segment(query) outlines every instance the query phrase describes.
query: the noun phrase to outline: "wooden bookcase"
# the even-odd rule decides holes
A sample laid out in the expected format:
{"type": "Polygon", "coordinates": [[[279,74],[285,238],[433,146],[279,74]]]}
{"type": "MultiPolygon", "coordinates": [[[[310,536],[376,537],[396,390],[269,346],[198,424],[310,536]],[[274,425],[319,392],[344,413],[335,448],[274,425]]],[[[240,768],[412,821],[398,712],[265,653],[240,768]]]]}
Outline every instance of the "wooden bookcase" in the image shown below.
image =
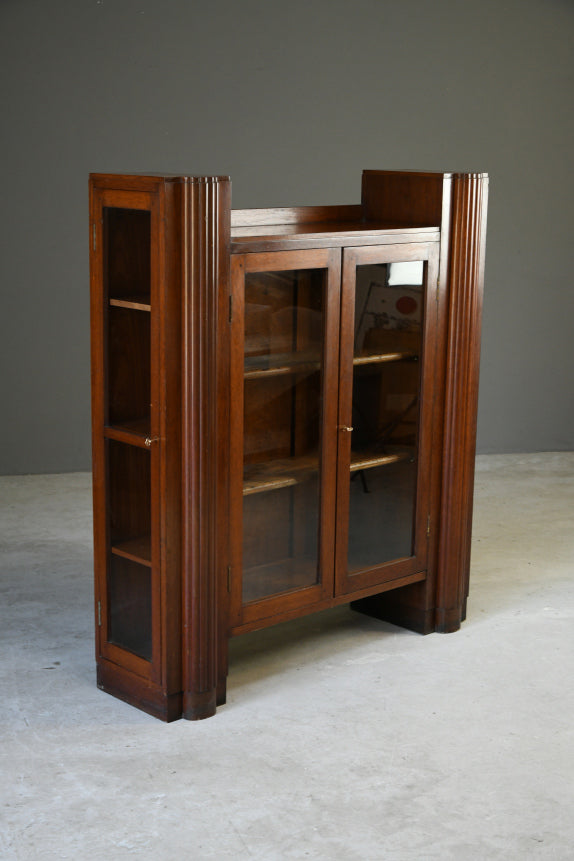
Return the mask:
{"type": "Polygon", "coordinates": [[[488,178],[483,174],[364,171],[360,205],[232,211],[229,177],[91,175],[90,218],[95,579],[98,686],[164,720],[205,718],[225,701],[228,638],[341,603],[423,633],[456,631],[465,617],[468,582],[488,178]]]}

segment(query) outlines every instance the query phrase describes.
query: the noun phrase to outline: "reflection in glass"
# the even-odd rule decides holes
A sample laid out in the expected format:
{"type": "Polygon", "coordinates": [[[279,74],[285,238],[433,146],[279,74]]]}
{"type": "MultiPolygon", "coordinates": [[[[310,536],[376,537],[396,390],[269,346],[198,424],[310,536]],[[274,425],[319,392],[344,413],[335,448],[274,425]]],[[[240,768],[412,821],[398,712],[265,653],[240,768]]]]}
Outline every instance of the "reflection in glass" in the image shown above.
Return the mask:
{"type": "Polygon", "coordinates": [[[247,602],[316,583],[318,575],[320,428],[322,397],[324,271],[318,270],[298,270],[247,274],[245,285],[243,537],[243,601],[247,602]]]}
{"type": "Polygon", "coordinates": [[[350,573],[367,569],[398,558],[408,557],[413,553],[419,413],[420,363],[422,348],[423,287],[424,265],[422,261],[358,266],[355,299],[355,332],[353,370],[353,401],[348,560],[350,573]]]}
{"type": "Polygon", "coordinates": [[[151,660],[152,655],[151,582],[151,568],[111,555],[108,586],[109,594],[109,617],[108,640],[113,643],[147,660],[151,660]]]}
{"type": "Polygon", "coordinates": [[[145,303],[150,301],[151,277],[151,212],[144,210],[134,210],[111,207],[104,207],[103,218],[105,260],[104,267],[107,294],[109,299],[138,298],[145,303]]]}
{"type": "Polygon", "coordinates": [[[108,559],[108,641],[151,661],[152,637],[152,621],[151,612],[152,590],[150,559],[151,535],[151,460],[149,451],[117,441],[109,440],[107,446],[109,484],[108,488],[110,553],[108,559]],[[114,553],[127,550],[132,554],[142,558],[142,564],[114,553]]]}

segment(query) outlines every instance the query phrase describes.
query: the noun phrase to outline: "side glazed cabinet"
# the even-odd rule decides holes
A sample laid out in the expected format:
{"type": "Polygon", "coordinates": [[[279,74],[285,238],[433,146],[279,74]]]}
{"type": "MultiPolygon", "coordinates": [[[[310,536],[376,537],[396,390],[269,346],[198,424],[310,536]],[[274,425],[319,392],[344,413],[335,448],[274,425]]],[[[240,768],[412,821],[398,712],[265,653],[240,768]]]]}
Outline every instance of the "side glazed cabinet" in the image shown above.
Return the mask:
{"type": "Polygon", "coordinates": [[[228,638],[340,604],[422,633],[456,631],[465,617],[468,589],[479,353],[488,181],[485,174],[364,171],[359,205],[232,210],[229,177],[96,175],[90,177],[90,229],[96,653],[100,688],[164,720],[205,718],[225,702],[228,638]]]}

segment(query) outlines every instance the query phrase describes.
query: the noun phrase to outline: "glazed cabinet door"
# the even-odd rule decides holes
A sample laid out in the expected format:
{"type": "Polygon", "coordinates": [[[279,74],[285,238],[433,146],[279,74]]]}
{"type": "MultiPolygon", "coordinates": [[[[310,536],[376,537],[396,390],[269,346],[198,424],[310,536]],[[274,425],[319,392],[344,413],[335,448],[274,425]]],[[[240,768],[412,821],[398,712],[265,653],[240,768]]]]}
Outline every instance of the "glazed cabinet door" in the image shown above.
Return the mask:
{"type": "Polygon", "coordinates": [[[343,251],[338,448],[338,488],[336,546],[336,594],[341,595],[425,572],[427,564],[427,535],[430,510],[430,470],[434,384],[438,242],[421,244],[348,248],[343,251]]]}
{"type": "Polygon", "coordinates": [[[167,720],[177,716],[177,694],[181,691],[180,664],[177,654],[179,641],[177,489],[172,461],[177,447],[177,408],[172,390],[177,384],[176,364],[179,360],[179,339],[175,321],[177,289],[168,297],[165,257],[164,193],[158,180],[149,180],[147,189],[106,187],[106,177],[94,181],[91,188],[92,382],[94,533],[98,678],[101,687],[167,720]],[[176,655],[168,666],[167,654],[176,655]],[[166,622],[169,613],[173,617],[169,627],[166,622]]]}
{"type": "Polygon", "coordinates": [[[157,263],[152,246],[152,235],[157,229],[157,202],[155,196],[144,192],[97,190],[94,195],[93,248],[99,251],[91,269],[97,288],[93,292],[92,319],[101,332],[94,332],[94,351],[102,354],[94,358],[93,367],[98,370],[94,394],[94,460],[96,524],[95,541],[99,656],[124,667],[135,675],[150,680],[154,679],[154,653],[159,641],[157,587],[157,567],[153,565],[157,541],[157,517],[151,506],[158,488],[157,450],[152,448],[151,439],[157,432],[155,411],[152,407],[153,356],[157,353],[154,329],[157,263]]]}
{"type": "Polygon", "coordinates": [[[238,626],[324,600],[333,593],[337,399],[338,339],[340,295],[340,249],[246,254],[232,258],[233,310],[231,372],[231,459],[230,466],[232,569],[230,578],[232,625],[238,626]]]}

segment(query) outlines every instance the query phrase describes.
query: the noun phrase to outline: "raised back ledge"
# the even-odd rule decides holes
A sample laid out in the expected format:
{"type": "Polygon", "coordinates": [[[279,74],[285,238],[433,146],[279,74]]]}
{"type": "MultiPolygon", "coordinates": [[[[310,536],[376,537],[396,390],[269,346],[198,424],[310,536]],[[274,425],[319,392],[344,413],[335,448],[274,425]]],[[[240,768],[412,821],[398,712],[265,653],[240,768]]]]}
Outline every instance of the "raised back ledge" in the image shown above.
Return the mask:
{"type": "Polygon", "coordinates": [[[366,219],[365,208],[362,204],[348,205],[288,207],[257,209],[231,209],[231,237],[234,248],[249,242],[277,241],[282,239],[286,241],[299,239],[311,241],[313,237],[324,238],[331,235],[336,245],[335,236],[344,237],[375,235],[384,232],[405,232],[412,233],[421,231],[425,234],[438,233],[439,227],[428,223],[404,222],[393,219],[366,219]]]}
{"type": "Polygon", "coordinates": [[[231,227],[252,227],[287,224],[292,225],[317,223],[350,222],[359,222],[363,220],[363,208],[361,204],[353,205],[315,206],[242,209],[231,209],[231,227]]]}

